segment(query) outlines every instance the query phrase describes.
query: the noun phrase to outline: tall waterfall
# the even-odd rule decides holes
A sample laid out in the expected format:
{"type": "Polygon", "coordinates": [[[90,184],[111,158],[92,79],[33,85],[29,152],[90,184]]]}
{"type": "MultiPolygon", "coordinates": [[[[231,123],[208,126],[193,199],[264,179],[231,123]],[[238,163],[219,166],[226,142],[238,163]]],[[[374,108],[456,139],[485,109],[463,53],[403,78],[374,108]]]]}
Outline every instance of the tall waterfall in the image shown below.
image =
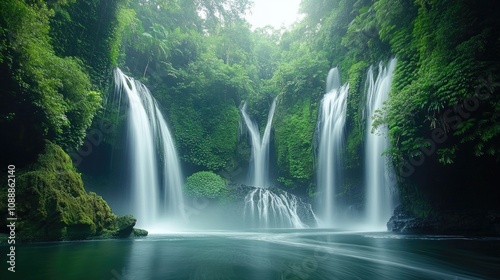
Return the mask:
{"type": "Polygon", "coordinates": [[[344,141],[344,128],[346,117],[347,96],[350,84],[340,85],[340,75],[337,67],[330,70],[327,78],[326,91],[321,104],[317,128],[319,143],[317,173],[318,193],[317,198],[320,226],[325,227],[330,227],[337,226],[335,219],[337,209],[335,196],[342,181],[342,152],[344,141]]]}
{"type": "Polygon", "coordinates": [[[268,186],[269,180],[268,176],[269,162],[269,150],[270,138],[272,122],[276,105],[276,99],[274,99],[269,111],[267,123],[262,139],[257,125],[254,121],[252,121],[246,111],[247,107],[247,103],[245,102],[241,110],[242,115],[251,137],[251,144],[252,148],[251,155],[251,163],[250,184],[256,187],[263,188],[268,186]]]}
{"type": "Polygon", "coordinates": [[[299,212],[314,217],[310,204],[301,202],[299,198],[293,195],[275,188],[268,188],[270,184],[268,175],[269,163],[269,148],[272,123],[276,105],[276,99],[274,99],[269,111],[267,123],[262,139],[257,124],[250,117],[247,112],[247,105],[245,102],[241,110],[242,115],[249,132],[251,140],[251,161],[249,181],[255,188],[249,191],[245,197],[244,214],[245,221],[253,227],[268,228],[303,228],[308,226],[301,221],[299,212]]]}
{"type": "Polygon", "coordinates": [[[182,190],[182,177],[178,158],[174,143],[166,122],[155,100],[145,85],[125,75],[118,67],[114,72],[115,86],[115,92],[120,95],[125,92],[129,102],[127,115],[128,121],[128,144],[130,151],[130,183],[132,191],[132,211],[138,222],[138,226],[146,228],[156,227],[165,220],[182,220],[184,216],[184,200],[182,190]]]}
{"type": "Polygon", "coordinates": [[[387,138],[388,130],[387,126],[380,126],[375,130],[373,127],[373,117],[376,111],[382,108],[383,104],[388,98],[388,94],[390,90],[396,59],[391,59],[385,68],[381,62],[379,65],[377,78],[374,80],[374,70],[371,66],[367,75],[368,91],[367,89],[366,120],[366,128],[365,149],[366,159],[365,163],[366,197],[366,210],[367,226],[373,229],[380,229],[385,230],[385,225],[389,219],[393,208],[390,188],[394,181],[390,179],[389,172],[391,172],[388,161],[382,154],[389,146],[389,139],[387,138]]]}

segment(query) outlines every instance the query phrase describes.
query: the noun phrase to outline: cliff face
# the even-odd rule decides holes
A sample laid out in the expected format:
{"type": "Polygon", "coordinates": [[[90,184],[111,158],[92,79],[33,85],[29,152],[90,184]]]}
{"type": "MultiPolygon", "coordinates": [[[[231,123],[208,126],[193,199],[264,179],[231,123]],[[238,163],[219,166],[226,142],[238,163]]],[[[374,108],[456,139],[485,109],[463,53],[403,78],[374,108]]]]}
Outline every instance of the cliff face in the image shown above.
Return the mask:
{"type": "MultiPolygon", "coordinates": [[[[16,176],[15,194],[16,234],[16,239],[22,241],[47,241],[84,239],[97,238],[103,236],[107,237],[124,236],[123,229],[127,229],[127,236],[132,234],[131,228],[135,225],[135,221],[132,217],[125,219],[116,216],[103,198],[92,192],[87,193],[84,188],[81,176],[74,167],[70,158],[59,146],[47,141],[45,145],[44,152],[40,154],[36,162],[25,170],[18,170],[16,176]],[[123,226],[123,221],[127,221],[128,226],[123,226]]],[[[7,204],[7,188],[3,188],[0,194],[0,204],[7,204]]],[[[1,205],[3,218],[7,216],[7,205],[1,205]]],[[[7,227],[2,227],[3,231],[7,227]]]]}

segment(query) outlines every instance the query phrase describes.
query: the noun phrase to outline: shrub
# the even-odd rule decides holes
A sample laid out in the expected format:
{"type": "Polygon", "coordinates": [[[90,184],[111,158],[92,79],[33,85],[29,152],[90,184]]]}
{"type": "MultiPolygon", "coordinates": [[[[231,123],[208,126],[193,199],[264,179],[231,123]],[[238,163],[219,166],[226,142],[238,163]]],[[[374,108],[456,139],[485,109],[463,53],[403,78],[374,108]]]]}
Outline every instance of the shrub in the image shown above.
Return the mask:
{"type": "Polygon", "coordinates": [[[220,176],[212,172],[208,171],[202,171],[193,174],[187,178],[186,182],[186,186],[187,192],[190,196],[197,197],[216,198],[220,198],[225,196],[228,194],[228,190],[226,180],[220,176]]]}

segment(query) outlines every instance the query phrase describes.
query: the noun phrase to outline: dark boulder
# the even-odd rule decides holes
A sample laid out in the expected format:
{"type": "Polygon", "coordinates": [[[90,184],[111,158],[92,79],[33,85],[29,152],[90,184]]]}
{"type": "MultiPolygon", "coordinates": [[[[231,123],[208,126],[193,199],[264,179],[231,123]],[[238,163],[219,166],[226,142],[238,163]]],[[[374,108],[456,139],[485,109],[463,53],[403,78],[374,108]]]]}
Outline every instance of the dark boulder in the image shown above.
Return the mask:
{"type": "Polygon", "coordinates": [[[500,213],[483,210],[457,210],[437,211],[425,217],[416,217],[412,212],[405,210],[401,205],[395,208],[394,214],[387,223],[387,227],[388,231],[399,233],[426,234],[450,234],[473,235],[500,235],[500,213]]]}

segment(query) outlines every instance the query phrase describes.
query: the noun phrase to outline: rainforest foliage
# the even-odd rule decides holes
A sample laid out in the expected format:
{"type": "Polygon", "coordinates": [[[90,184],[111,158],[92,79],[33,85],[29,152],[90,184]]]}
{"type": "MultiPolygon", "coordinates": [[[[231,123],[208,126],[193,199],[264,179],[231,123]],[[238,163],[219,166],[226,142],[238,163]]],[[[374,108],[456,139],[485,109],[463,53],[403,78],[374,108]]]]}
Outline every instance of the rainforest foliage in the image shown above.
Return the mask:
{"type": "Polygon", "coordinates": [[[0,122],[5,133],[0,141],[7,155],[1,160],[15,159],[20,165],[34,160],[42,148],[44,138],[53,141],[67,150],[81,145],[94,116],[100,105],[105,86],[104,80],[109,76],[111,65],[115,25],[118,8],[116,2],[108,5],[108,1],[86,1],[86,5],[79,1],[27,1],[7,0],[0,3],[0,69],[3,82],[0,122]],[[103,4],[107,5],[106,14],[101,14],[103,4]],[[96,31],[90,23],[100,26],[96,31]],[[92,45],[99,49],[91,50],[92,45]]]}
{"type": "Polygon", "coordinates": [[[420,201],[413,211],[421,213],[428,211],[426,201],[436,202],[453,186],[461,183],[461,197],[480,189],[482,193],[492,191],[492,177],[481,166],[498,168],[500,153],[500,98],[498,94],[500,50],[499,6],[494,1],[376,0],[301,0],[302,19],[290,28],[276,29],[271,27],[252,29],[244,17],[253,3],[248,0],[99,0],[79,1],[5,0],[0,5],[0,59],[3,82],[0,122],[7,133],[2,139],[2,147],[10,147],[8,158],[23,155],[27,162],[38,154],[45,138],[54,142],[67,150],[80,146],[95,116],[102,117],[101,100],[110,87],[112,68],[116,66],[144,82],[161,104],[172,130],[184,167],[192,172],[209,171],[230,176],[249,164],[248,139],[243,138],[239,109],[244,101],[248,101],[250,113],[263,131],[271,102],[278,95],[271,153],[279,184],[298,192],[315,194],[315,134],[319,103],[324,93],[326,76],[330,67],[339,66],[343,83],[350,83],[347,105],[345,168],[352,180],[346,182],[343,193],[362,188],[364,136],[367,118],[364,114],[366,72],[369,66],[397,57],[397,64],[390,99],[376,117],[375,125],[388,125],[391,147],[387,152],[400,179],[400,191],[403,201],[420,201]],[[463,168],[477,161],[470,176],[483,178],[478,182],[453,174],[454,168],[463,168]],[[429,170],[439,178],[423,179],[429,170]]]}

